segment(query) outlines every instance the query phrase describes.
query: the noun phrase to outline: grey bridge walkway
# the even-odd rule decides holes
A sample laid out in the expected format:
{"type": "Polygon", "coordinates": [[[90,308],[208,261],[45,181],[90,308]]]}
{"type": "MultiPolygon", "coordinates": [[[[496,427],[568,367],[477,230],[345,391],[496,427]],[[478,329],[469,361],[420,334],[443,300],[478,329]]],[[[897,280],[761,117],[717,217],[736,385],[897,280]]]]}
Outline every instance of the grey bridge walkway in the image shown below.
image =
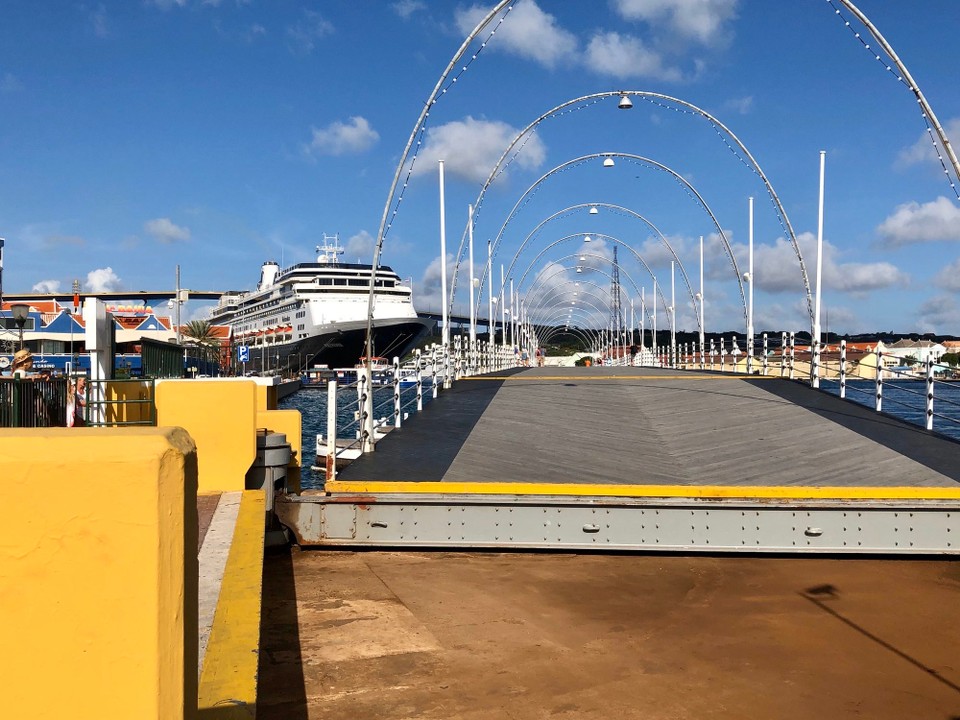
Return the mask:
{"type": "Polygon", "coordinates": [[[379,544],[506,547],[724,549],[883,552],[956,552],[960,539],[960,443],[794,382],[777,378],[623,367],[522,369],[462,380],[376,445],[376,451],[352,463],[318,496],[305,496],[288,513],[302,541],[329,544],[379,544]]]}

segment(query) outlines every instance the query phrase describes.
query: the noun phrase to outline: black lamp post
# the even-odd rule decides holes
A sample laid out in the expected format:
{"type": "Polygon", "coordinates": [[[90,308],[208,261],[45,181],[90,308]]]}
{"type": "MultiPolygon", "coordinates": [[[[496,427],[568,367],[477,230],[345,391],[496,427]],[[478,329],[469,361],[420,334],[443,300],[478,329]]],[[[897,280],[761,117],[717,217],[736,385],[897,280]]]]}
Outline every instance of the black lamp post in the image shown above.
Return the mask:
{"type": "Polygon", "coordinates": [[[27,319],[29,310],[29,306],[25,304],[15,304],[10,307],[19,332],[19,349],[23,350],[23,328],[27,319]]]}

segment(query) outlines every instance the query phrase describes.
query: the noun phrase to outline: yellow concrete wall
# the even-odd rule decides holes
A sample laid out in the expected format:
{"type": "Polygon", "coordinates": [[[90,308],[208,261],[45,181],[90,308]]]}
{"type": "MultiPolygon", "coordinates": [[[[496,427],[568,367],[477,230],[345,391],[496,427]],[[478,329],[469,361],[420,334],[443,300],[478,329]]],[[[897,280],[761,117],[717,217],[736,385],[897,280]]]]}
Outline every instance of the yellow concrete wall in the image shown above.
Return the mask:
{"type": "Polygon", "coordinates": [[[0,430],[0,676],[3,689],[0,716],[36,720],[75,718],[169,720],[197,717],[197,455],[191,438],[180,428],[53,428],[0,430]]]}
{"type": "Polygon", "coordinates": [[[247,380],[159,380],[156,385],[157,426],[177,426],[185,428],[196,443],[199,469],[199,492],[241,491],[245,489],[245,474],[256,458],[257,395],[255,383],[247,380]]]}
{"type": "Polygon", "coordinates": [[[105,399],[108,403],[105,407],[106,423],[152,423],[153,408],[150,401],[151,389],[151,383],[147,381],[107,381],[105,392],[105,399]]]}

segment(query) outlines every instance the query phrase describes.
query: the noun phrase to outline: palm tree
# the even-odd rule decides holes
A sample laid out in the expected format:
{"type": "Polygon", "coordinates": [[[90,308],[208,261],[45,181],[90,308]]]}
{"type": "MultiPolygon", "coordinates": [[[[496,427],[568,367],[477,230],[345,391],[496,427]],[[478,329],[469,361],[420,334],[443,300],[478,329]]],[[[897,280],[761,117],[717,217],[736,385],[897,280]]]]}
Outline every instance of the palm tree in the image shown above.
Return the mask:
{"type": "Polygon", "coordinates": [[[220,340],[214,335],[213,328],[209,320],[191,320],[183,328],[184,335],[195,343],[200,350],[201,356],[206,360],[214,359],[219,360],[220,340]]]}
{"type": "Polygon", "coordinates": [[[212,346],[219,346],[219,339],[213,333],[212,326],[209,320],[192,320],[187,323],[183,329],[184,334],[193,340],[197,345],[212,346]]]}

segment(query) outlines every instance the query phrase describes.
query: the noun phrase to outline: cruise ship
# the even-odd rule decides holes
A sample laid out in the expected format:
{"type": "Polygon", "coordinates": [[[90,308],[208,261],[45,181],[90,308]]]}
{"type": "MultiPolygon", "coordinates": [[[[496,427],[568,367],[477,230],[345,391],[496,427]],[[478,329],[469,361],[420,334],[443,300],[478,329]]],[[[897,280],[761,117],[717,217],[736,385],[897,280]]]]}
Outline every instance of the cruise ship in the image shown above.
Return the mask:
{"type": "MultiPolygon", "coordinates": [[[[368,264],[342,263],[339,256],[344,252],[337,236],[324,236],[322,246],[317,246],[317,262],[298,264],[282,270],[275,261],[263,263],[257,288],[249,293],[229,292],[224,294],[211,314],[210,323],[230,327],[237,360],[242,371],[263,373],[272,371],[301,370],[319,366],[334,368],[355,366],[365,352],[370,279],[375,270],[368,264]]],[[[385,357],[402,356],[432,327],[433,321],[418,317],[412,302],[412,288],[402,284],[398,275],[389,267],[381,266],[376,269],[373,314],[373,355],[385,357]]]]}

